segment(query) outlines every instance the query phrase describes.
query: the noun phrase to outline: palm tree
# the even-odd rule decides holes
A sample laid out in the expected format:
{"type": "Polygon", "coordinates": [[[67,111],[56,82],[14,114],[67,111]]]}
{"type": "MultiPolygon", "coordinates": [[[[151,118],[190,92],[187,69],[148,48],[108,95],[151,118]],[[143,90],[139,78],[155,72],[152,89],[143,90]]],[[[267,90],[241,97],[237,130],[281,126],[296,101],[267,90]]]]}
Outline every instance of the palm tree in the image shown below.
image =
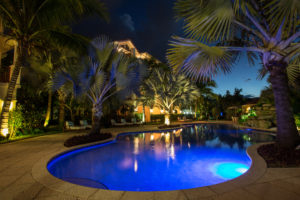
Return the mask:
{"type": "Polygon", "coordinates": [[[300,4],[299,0],[214,0],[207,1],[203,0],[177,0],[175,7],[178,18],[183,18],[185,22],[185,30],[188,38],[175,37],[171,44],[172,48],[168,52],[168,59],[171,65],[179,71],[184,73],[193,78],[200,79],[202,78],[206,79],[210,78],[221,71],[225,72],[229,72],[232,65],[239,57],[243,52],[247,55],[249,62],[253,64],[255,59],[260,58],[262,64],[262,68],[261,72],[264,74],[269,73],[275,99],[275,103],[277,115],[277,139],[278,143],[281,147],[292,148],[299,144],[299,136],[296,128],[290,101],[289,96],[288,76],[294,77],[299,70],[300,46],[300,15],[300,4]]]}
{"type": "Polygon", "coordinates": [[[16,61],[9,84],[0,119],[1,131],[2,134],[7,134],[8,126],[8,120],[9,108],[16,85],[17,79],[20,73],[21,67],[26,67],[28,64],[26,60],[34,48],[39,47],[45,42],[54,42],[64,46],[68,45],[74,49],[84,49],[86,45],[87,40],[81,36],[70,33],[69,29],[63,25],[67,23],[71,23],[84,16],[95,14],[104,18],[107,17],[106,9],[103,4],[103,3],[97,0],[17,0],[0,0],[0,17],[2,20],[4,27],[4,36],[17,42],[17,46],[16,50],[17,56],[16,61]]]}
{"type": "Polygon", "coordinates": [[[112,96],[118,94],[121,98],[125,98],[134,92],[138,92],[139,84],[145,74],[145,66],[139,63],[134,61],[118,52],[117,47],[105,37],[98,37],[91,43],[96,50],[96,52],[91,52],[91,56],[87,62],[83,64],[83,66],[77,71],[70,67],[66,70],[62,70],[61,72],[56,74],[54,84],[55,88],[61,88],[61,86],[65,86],[71,83],[75,96],[81,95],[86,95],[92,104],[92,127],[90,134],[99,134],[101,126],[100,121],[103,114],[103,103],[107,101],[112,96]]]}
{"type": "Polygon", "coordinates": [[[166,114],[165,115],[165,125],[169,125],[170,121],[169,116],[172,112],[173,106],[177,104],[181,101],[185,102],[191,102],[199,95],[199,91],[195,85],[191,81],[187,80],[184,75],[179,75],[157,68],[155,68],[153,72],[149,78],[144,83],[143,87],[145,91],[146,95],[152,95],[156,104],[160,107],[165,110],[166,114]]]}
{"type": "MultiPolygon", "coordinates": [[[[30,69],[34,72],[43,77],[43,79],[41,83],[41,87],[37,88],[40,92],[44,91],[48,92],[48,102],[46,114],[44,123],[44,127],[47,127],[49,123],[51,114],[52,104],[53,90],[52,90],[54,74],[60,69],[69,66],[74,66],[74,64],[79,62],[79,55],[75,52],[67,48],[63,48],[50,44],[46,49],[42,51],[44,53],[34,51],[28,60],[30,64],[30,69]]],[[[67,88],[62,88],[57,91],[59,103],[59,122],[60,128],[63,128],[64,122],[65,110],[66,106],[70,111],[72,113],[69,106],[65,103],[67,98],[66,91],[67,88]]],[[[68,89],[68,95],[72,92],[68,89]]]]}
{"type": "MultiPolygon", "coordinates": [[[[200,94],[195,100],[195,119],[197,115],[198,110],[199,112],[200,110],[200,114],[206,112],[205,110],[206,108],[204,105],[208,99],[216,97],[215,96],[215,94],[213,92],[212,88],[216,87],[216,82],[212,80],[205,82],[199,82],[199,80],[196,84],[196,86],[199,90],[200,94]]],[[[216,104],[215,106],[217,106],[216,104]]],[[[201,116],[200,117],[201,119],[201,116]]]]}
{"type": "Polygon", "coordinates": [[[147,89],[142,85],[140,90],[142,91],[140,92],[141,96],[137,98],[138,102],[142,104],[143,112],[142,122],[145,122],[146,118],[145,120],[146,113],[145,115],[145,108],[146,106],[153,107],[155,103],[154,96],[152,93],[148,93],[150,92],[145,90],[147,89]]]}

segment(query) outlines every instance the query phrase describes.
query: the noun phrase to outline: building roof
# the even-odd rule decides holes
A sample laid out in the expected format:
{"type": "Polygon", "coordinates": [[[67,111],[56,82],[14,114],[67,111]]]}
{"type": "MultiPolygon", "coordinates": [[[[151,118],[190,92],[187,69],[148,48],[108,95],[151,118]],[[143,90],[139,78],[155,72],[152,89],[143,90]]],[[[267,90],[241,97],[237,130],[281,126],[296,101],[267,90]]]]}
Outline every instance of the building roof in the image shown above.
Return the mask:
{"type": "Polygon", "coordinates": [[[160,62],[151,55],[149,53],[145,52],[139,52],[138,50],[132,42],[131,40],[124,40],[122,41],[115,41],[114,44],[116,44],[119,52],[122,52],[128,55],[131,55],[136,57],[137,58],[145,60],[149,60],[149,59],[153,58],[158,62],[160,62]]]}

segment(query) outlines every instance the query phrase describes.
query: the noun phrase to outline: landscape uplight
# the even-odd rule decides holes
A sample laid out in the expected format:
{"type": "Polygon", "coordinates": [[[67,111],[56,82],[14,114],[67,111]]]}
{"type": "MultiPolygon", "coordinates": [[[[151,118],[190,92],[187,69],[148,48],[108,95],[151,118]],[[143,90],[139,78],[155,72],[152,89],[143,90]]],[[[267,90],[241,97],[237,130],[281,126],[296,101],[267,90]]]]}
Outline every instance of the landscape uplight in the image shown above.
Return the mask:
{"type": "Polygon", "coordinates": [[[7,136],[9,132],[8,129],[9,128],[5,128],[1,130],[1,136],[2,134],[5,138],[7,136]]]}

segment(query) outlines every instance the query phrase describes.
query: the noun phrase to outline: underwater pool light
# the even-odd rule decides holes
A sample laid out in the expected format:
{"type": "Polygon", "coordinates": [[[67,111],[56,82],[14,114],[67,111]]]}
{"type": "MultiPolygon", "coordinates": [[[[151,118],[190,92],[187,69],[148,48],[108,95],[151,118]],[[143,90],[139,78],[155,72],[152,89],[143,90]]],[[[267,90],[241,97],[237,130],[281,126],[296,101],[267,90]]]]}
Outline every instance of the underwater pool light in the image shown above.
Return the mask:
{"type": "Polygon", "coordinates": [[[230,162],[223,162],[221,163],[216,163],[212,168],[212,172],[217,176],[221,177],[225,179],[232,179],[237,177],[243,174],[249,170],[249,166],[245,165],[245,164],[230,162]]]}

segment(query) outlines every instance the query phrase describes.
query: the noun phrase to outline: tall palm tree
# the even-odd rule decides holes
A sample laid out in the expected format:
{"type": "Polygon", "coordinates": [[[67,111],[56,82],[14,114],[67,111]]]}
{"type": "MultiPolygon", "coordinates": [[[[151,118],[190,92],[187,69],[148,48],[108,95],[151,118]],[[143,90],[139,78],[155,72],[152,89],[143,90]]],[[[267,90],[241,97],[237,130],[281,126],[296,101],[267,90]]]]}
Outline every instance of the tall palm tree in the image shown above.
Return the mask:
{"type": "Polygon", "coordinates": [[[210,78],[221,71],[225,72],[229,72],[232,65],[239,57],[242,53],[246,54],[250,63],[254,63],[255,59],[259,58],[262,63],[262,74],[269,73],[275,99],[275,103],[277,114],[277,139],[278,143],[281,147],[292,148],[299,144],[299,136],[296,128],[290,101],[289,96],[288,75],[294,77],[299,72],[300,42],[300,1],[298,0],[186,0],[177,0],[175,4],[175,8],[178,18],[183,18],[185,25],[184,27],[188,38],[175,37],[171,44],[171,48],[168,52],[168,59],[171,65],[179,71],[186,73],[190,77],[198,79],[204,78],[205,79],[210,78]]]}
{"type": "Polygon", "coordinates": [[[71,84],[75,95],[79,96],[80,94],[87,96],[92,104],[92,127],[90,134],[99,134],[101,126],[100,121],[103,114],[103,103],[108,100],[112,96],[118,94],[122,98],[126,98],[134,92],[138,92],[139,84],[144,76],[146,71],[144,65],[134,61],[118,52],[117,47],[114,43],[109,41],[106,37],[99,37],[92,41],[92,44],[96,52],[91,52],[90,57],[81,67],[77,72],[74,68],[69,68],[58,73],[57,73],[54,81],[54,85],[57,89],[68,84],[71,84]]]}
{"type": "MultiPolygon", "coordinates": [[[[48,92],[48,102],[46,114],[44,123],[44,127],[47,127],[49,123],[51,114],[52,104],[53,90],[52,90],[54,74],[60,69],[69,66],[74,66],[74,64],[79,62],[79,56],[76,52],[71,50],[67,48],[62,48],[58,46],[51,44],[53,45],[47,45],[47,49],[38,52],[34,51],[28,60],[30,67],[29,69],[33,72],[41,76],[43,80],[41,80],[41,85],[36,89],[40,92],[44,91],[48,92]]],[[[64,122],[64,111],[65,107],[69,107],[64,103],[67,97],[64,91],[67,89],[61,90],[63,89],[57,91],[59,101],[60,105],[59,113],[59,124],[61,128],[63,128],[64,122]]]]}
{"type": "Polygon", "coordinates": [[[165,124],[169,125],[170,121],[169,116],[172,112],[172,108],[181,101],[186,102],[190,101],[191,102],[199,95],[199,91],[196,86],[183,75],[179,75],[157,68],[155,68],[153,72],[149,78],[145,81],[143,87],[146,95],[152,94],[154,100],[156,104],[160,107],[165,110],[166,114],[165,115],[165,124]]]}
{"type": "Polygon", "coordinates": [[[40,46],[44,42],[54,42],[64,46],[67,45],[75,49],[84,49],[86,45],[86,39],[81,36],[70,33],[68,28],[62,25],[67,23],[71,23],[79,19],[84,16],[95,14],[104,18],[107,18],[106,9],[102,2],[95,0],[0,0],[0,17],[2,20],[4,27],[4,35],[9,39],[11,39],[17,42],[17,47],[16,51],[17,55],[16,61],[9,84],[0,119],[1,133],[3,134],[7,134],[9,108],[16,85],[17,79],[20,73],[20,69],[28,64],[26,60],[34,47],[40,46]]]}

